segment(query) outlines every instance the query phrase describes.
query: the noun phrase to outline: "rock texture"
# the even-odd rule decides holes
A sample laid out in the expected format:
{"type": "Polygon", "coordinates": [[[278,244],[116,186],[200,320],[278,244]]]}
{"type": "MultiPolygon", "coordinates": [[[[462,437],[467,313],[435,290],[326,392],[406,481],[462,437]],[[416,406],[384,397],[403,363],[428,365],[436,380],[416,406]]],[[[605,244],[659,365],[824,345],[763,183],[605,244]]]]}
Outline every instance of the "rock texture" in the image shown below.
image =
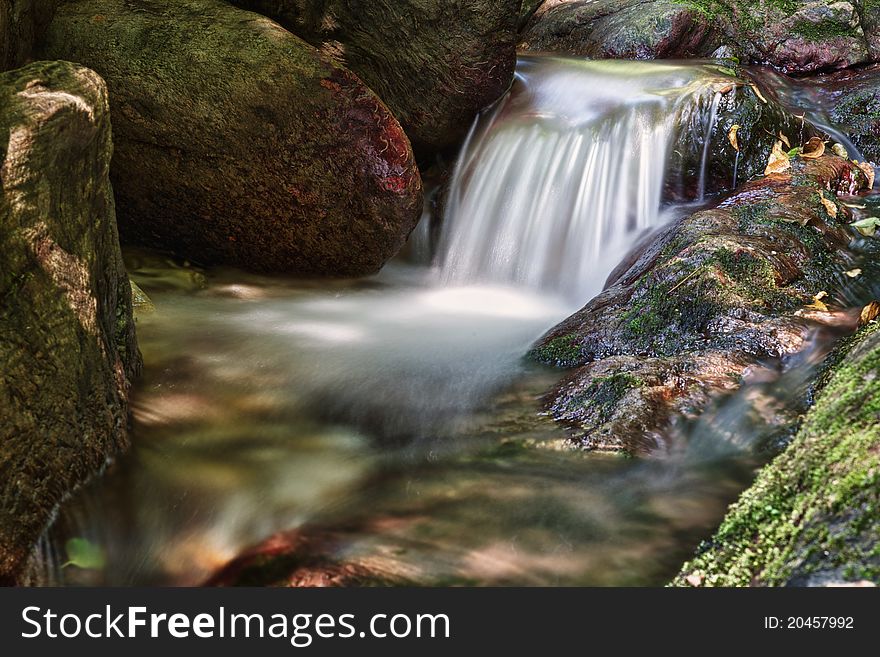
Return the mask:
{"type": "Polygon", "coordinates": [[[77,61],[95,69],[107,82],[111,95],[116,149],[111,170],[123,238],[170,250],[205,264],[228,264],[256,270],[319,275],[360,275],[372,273],[399,250],[420,216],[422,197],[421,182],[407,137],[386,106],[355,75],[323,58],[315,49],[267,18],[212,0],[80,0],[61,6],[49,28],[42,53],[47,58],[77,61]]]}
{"type": "Polygon", "coordinates": [[[88,69],[62,62],[40,62],[0,75],[0,287],[0,479],[0,583],[12,583],[61,498],[103,466],[108,457],[127,445],[127,404],[129,385],[140,366],[131,311],[131,291],[121,258],[108,173],[112,148],[107,91],[100,77],[88,69]]]}
{"type": "Polygon", "coordinates": [[[837,201],[837,193],[853,193],[868,186],[864,172],[852,162],[828,154],[818,159],[796,160],[790,170],[751,180],[715,209],[700,211],[673,224],[614,273],[605,290],[574,315],[547,333],[530,353],[539,362],[575,368],[546,396],[546,407],[553,417],[572,428],[575,441],[584,448],[638,452],[664,448],[660,435],[674,415],[694,413],[720,392],[736,389],[746,369],[762,359],[780,358],[803,350],[814,319],[829,321],[833,314],[803,312],[817,292],[830,289],[833,271],[853,267],[847,247],[853,234],[846,227],[850,211],[837,201]]]}
{"type": "Polygon", "coordinates": [[[673,584],[679,586],[728,586],[880,584],[880,399],[880,333],[880,324],[874,321],[833,355],[836,364],[791,446],[761,471],[756,481],[731,508],[714,537],[701,545],[695,558],[683,567],[673,584]]]}
{"type": "Polygon", "coordinates": [[[553,0],[546,0],[539,5],[527,24],[521,36],[520,48],[531,51],[557,52],[594,58],[654,59],[706,56],[718,47],[720,34],[704,12],[692,5],[671,0],[553,0]]]}
{"type": "Polygon", "coordinates": [[[50,20],[59,0],[0,0],[0,71],[12,69],[22,65],[31,59],[35,44],[50,20]]]}
{"type": "Polygon", "coordinates": [[[871,69],[857,72],[824,84],[829,93],[829,114],[832,120],[852,141],[866,159],[880,164],[880,68],[872,67],[871,69]]]}
{"type": "Polygon", "coordinates": [[[515,65],[515,49],[520,0],[315,0],[233,0],[234,4],[266,14],[320,49],[337,63],[352,70],[387,103],[418,149],[435,150],[454,145],[464,137],[477,113],[498,98],[510,85],[515,65]]]}

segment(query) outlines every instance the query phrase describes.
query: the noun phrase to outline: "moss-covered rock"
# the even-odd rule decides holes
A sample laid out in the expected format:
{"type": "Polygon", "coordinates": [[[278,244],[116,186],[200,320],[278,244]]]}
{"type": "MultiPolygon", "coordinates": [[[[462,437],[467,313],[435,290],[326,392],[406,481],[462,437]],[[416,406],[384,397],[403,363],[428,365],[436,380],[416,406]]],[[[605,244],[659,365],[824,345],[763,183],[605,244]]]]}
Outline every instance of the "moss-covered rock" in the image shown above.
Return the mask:
{"type": "Polygon", "coordinates": [[[81,62],[94,68],[107,82],[111,94],[115,143],[112,174],[123,238],[168,249],[195,261],[298,274],[357,275],[372,273],[399,250],[420,216],[422,190],[409,141],[387,107],[352,73],[330,62],[311,46],[263,16],[237,9],[217,0],[77,0],[60,7],[47,32],[43,56],[81,62]]]}
{"type": "Polygon", "coordinates": [[[532,358],[548,364],[575,367],[546,397],[546,406],[555,419],[573,428],[576,441],[585,448],[637,451],[655,448],[661,431],[675,414],[693,414],[718,392],[736,389],[746,368],[762,359],[782,357],[803,350],[814,317],[806,317],[803,309],[821,289],[834,293],[829,283],[835,270],[852,266],[849,250],[848,209],[836,201],[836,192],[851,193],[866,186],[865,174],[853,163],[832,155],[813,160],[795,161],[790,171],[754,179],[716,208],[698,212],[671,225],[611,277],[605,290],[578,312],[547,333],[530,352],[532,358]],[[836,207],[835,217],[828,214],[826,202],[836,207]],[[608,382],[613,382],[613,395],[608,394],[608,382]]]}
{"type": "Polygon", "coordinates": [[[34,47],[52,16],[59,0],[0,0],[0,71],[8,70],[22,65],[32,58],[34,47]]]}
{"type": "Polygon", "coordinates": [[[40,62],[0,75],[0,267],[0,533],[0,583],[13,582],[59,501],[77,485],[99,470],[113,453],[127,445],[127,404],[130,381],[140,367],[131,309],[131,291],[121,258],[108,173],[112,148],[108,99],[104,82],[93,71],[67,63],[40,62]]]}
{"type": "Polygon", "coordinates": [[[520,0],[315,0],[233,0],[234,4],[268,15],[299,36],[321,49],[324,54],[353,71],[387,103],[417,147],[424,149],[437,149],[456,144],[465,135],[477,113],[498,98],[510,85],[515,65],[515,42],[520,0]]]}
{"type": "Polygon", "coordinates": [[[880,163],[880,71],[876,67],[829,83],[833,90],[834,102],[829,112],[832,119],[839,128],[850,137],[854,145],[858,147],[864,157],[876,163],[880,163]]]}
{"type": "Polygon", "coordinates": [[[521,36],[520,48],[524,50],[556,52],[595,58],[647,59],[707,56],[717,48],[720,35],[713,24],[699,9],[671,0],[550,0],[539,5],[531,17],[521,36]]]}
{"type": "Polygon", "coordinates": [[[761,470],[756,481],[731,508],[714,537],[701,546],[696,557],[684,566],[672,584],[682,586],[819,585],[867,581],[880,585],[880,388],[877,384],[880,371],[880,323],[867,326],[848,346],[845,353],[836,355],[837,363],[797,435],[786,451],[761,470]]]}

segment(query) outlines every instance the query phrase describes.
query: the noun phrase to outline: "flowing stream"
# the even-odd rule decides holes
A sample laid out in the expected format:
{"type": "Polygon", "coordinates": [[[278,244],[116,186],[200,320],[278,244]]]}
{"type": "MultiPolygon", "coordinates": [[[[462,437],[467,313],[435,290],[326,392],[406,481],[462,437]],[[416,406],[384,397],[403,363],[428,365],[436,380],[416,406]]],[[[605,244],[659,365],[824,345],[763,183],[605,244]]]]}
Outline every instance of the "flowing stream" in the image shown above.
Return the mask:
{"type": "Polygon", "coordinates": [[[747,485],[763,456],[754,447],[778,431],[776,413],[752,411],[783,406],[804,391],[804,368],[758,381],[681,431],[681,448],[664,458],[643,460],[565,450],[565,432],[540,413],[539,396],[560,374],[525,362],[523,356],[537,336],[585,303],[640,236],[683,208],[663,201],[668,154],[682,138],[705,140],[717,109],[716,70],[709,64],[599,62],[533,57],[522,59],[512,92],[476,122],[455,171],[437,252],[432,262],[393,261],[375,278],[340,281],[308,281],[261,277],[225,270],[204,271],[151,253],[127,252],[131,275],[151,298],[156,310],[139,312],[138,333],[146,369],[134,392],[133,448],[66,503],[36,550],[30,581],[37,584],[199,584],[244,549],[278,531],[314,526],[333,536],[334,558],[368,562],[375,570],[423,584],[663,584],[719,521],[728,503],[747,485]]]}

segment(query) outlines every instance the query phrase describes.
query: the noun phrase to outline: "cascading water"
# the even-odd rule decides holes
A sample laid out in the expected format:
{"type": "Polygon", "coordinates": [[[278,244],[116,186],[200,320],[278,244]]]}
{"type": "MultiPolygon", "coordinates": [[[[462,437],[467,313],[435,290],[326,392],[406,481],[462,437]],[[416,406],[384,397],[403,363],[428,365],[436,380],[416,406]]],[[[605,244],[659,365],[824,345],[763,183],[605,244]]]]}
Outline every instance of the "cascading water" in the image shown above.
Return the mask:
{"type": "Polygon", "coordinates": [[[492,281],[561,292],[584,302],[595,291],[637,234],[659,224],[671,150],[684,140],[700,145],[696,199],[705,196],[709,142],[720,98],[716,84],[729,84],[712,65],[610,61],[585,61],[547,57],[522,57],[512,92],[476,123],[466,143],[452,179],[438,257],[443,276],[448,282],[492,281]]]}

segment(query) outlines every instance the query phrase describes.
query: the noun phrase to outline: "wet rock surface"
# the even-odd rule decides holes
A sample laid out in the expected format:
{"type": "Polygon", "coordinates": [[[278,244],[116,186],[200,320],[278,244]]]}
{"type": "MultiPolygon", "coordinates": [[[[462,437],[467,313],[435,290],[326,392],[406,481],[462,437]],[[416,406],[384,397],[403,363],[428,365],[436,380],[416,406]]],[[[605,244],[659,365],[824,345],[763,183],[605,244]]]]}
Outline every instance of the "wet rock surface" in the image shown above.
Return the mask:
{"type": "Polygon", "coordinates": [[[519,0],[373,0],[367,3],[356,0],[235,0],[233,4],[268,15],[319,49],[333,61],[352,70],[387,103],[417,147],[432,150],[455,146],[463,137],[477,113],[495,100],[508,88],[513,76],[519,0]]]}
{"type": "Polygon", "coordinates": [[[529,51],[550,51],[594,58],[650,59],[708,56],[718,47],[720,35],[711,21],[698,8],[670,0],[547,0],[540,4],[531,16],[521,36],[520,48],[529,51]]]}
{"type": "Polygon", "coordinates": [[[873,322],[829,357],[836,361],[794,441],[782,454],[761,470],[756,481],[731,508],[716,534],[700,546],[694,559],[685,565],[673,583],[677,586],[800,586],[853,584],[874,585],[880,581],[880,516],[880,390],[875,383],[880,371],[880,324],[873,322]]]}
{"type": "Polygon", "coordinates": [[[12,69],[24,64],[32,59],[34,47],[50,20],[60,0],[0,0],[0,71],[12,69]]]}
{"type": "Polygon", "coordinates": [[[864,172],[852,162],[828,155],[817,159],[794,161],[791,170],[751,180],[718,206],[675,221],[612,275],[605,290],[581,310],[547,333],[532,350],[531,357],[543,363],[575,368],[546,398],[546,409],[559,421],[573,428],[576,443],[587,449],[641,452],[664,448],[659,435],[674,415],[694,415],[711,397],[736,388],[749,367],[764,359],[781,359],[802,349],[816,321],[829,321],[825,313],[803,312],[818,292],[825,289],[835,268],[849,268],[851,257],[846,250],[852,236],[846,225],[850,211],[837,200],[837,194],[853,194],[867,185],[864,172]]]}
{"type": "Polygon", "coordinates": [[[43,49],[43,56],[78,61],[93,67],[107,82],[112,100],[115,151],[111,171],[123,239],[169,250],[194,261],[293,274],[365,275],[376,271],[399,250],[420,216],[422,197],[421,182],[407,137],[386,106],[353,73],[330,62],[314,48],[266,18],[214,0],[159,1],[88,0],[63,5],[51,23],[43,49]]]}
{"type": "Polygon", "coordinates": [[[0,443],[0,583],[13,583],[58,503],[78,485],[103,467],[108,457],[127,446],[129,384],[140,368],[131,309],[131,291],[121,258],[108,173],[112,148],[107,91],[101,77],[86,68],[63,62],[40,62],[0,75],[0,133],[8,137],[0,141],[0,251],[4,260],[0,275],[0,443]]]}

